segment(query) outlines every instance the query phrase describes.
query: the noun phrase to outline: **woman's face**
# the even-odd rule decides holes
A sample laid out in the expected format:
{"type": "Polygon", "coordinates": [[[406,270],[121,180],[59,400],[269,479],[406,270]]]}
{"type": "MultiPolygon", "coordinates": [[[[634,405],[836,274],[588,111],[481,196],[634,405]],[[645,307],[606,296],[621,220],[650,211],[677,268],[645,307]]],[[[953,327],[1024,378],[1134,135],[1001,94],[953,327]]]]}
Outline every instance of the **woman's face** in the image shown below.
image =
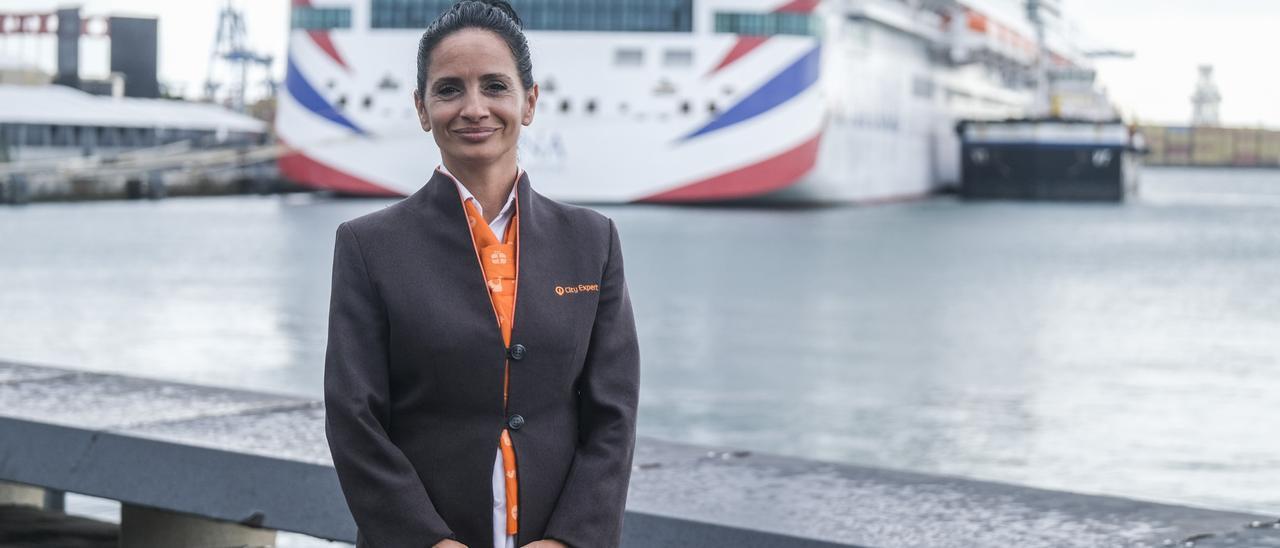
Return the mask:
{"type": "Polygon", "coordinates": [[[510,49],[498,35],[488,30],[468,28],[453,33],[441,41],[430,54],[430,62],[423,97],[414,90],[414,103],[423,129],[432,133],[444,159],[453,164],[495,163],[508,158],[514,160],[521,126],[532,122],[538,94],[537,85],[527,91],[523,87],[510,49]]]}

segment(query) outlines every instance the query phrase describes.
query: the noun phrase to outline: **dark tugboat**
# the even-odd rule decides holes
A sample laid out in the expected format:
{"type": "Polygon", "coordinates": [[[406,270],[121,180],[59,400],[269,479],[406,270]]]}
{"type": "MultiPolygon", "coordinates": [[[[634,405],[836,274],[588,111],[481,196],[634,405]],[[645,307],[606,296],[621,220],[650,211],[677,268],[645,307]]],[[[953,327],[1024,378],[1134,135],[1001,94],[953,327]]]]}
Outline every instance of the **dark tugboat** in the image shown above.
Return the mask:
{"type": "Polygon", "coordinates": [[[1104,94],[1094,87],[1096,72],[1090,67],[1058,66],[1051,70],[1046,67],[1045,14],[1056,14],[1057,8],[1047,0],[1027,0],[1028,15],[1035,26],[1039,51],[1037,66],[1037,92],[1032,117],[990,121],[965,120],[957,124],[961,142],[961,197],[969,199],[1054,200],[1083,201],[1121,201],[1136,191],[1140,164],[1137,159],[1140,137],[1125,125],[1104,94]]]}

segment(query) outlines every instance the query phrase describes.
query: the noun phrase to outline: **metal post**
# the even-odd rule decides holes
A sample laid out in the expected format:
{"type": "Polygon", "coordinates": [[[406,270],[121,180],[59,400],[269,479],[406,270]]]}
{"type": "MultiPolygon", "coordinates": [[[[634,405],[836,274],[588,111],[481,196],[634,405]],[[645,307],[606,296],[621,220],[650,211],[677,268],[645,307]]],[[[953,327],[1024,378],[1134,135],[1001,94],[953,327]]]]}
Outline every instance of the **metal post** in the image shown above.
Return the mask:
{"type": "Polygon", "coordinates": [[[43,505],[44,509],[50,511],[65,512],[65,491],[50,489],[44,489],[44,498],[43,505]]]}

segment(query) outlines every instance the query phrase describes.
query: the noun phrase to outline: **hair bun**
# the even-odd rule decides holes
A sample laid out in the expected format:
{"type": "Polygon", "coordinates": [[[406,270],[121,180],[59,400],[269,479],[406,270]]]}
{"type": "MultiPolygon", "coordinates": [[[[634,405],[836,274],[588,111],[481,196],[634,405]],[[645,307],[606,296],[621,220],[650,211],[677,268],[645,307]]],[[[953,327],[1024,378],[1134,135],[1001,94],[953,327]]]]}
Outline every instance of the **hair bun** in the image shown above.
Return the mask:
{"type": "Polygon", "coordinates": [[[516,26],[523,29],[523,24],[521,19],[511,4],[505,0],[469,0],[483,4],[498,10],[512,19],[516,26]]]}

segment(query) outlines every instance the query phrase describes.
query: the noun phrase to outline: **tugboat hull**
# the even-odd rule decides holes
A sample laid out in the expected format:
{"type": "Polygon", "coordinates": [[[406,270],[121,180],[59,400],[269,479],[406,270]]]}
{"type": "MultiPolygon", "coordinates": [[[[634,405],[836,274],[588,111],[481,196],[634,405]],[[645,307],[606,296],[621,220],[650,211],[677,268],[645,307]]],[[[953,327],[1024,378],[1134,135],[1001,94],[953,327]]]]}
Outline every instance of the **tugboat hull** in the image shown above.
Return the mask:
{"type": "Polygon", "coordinates": [[[968,199],[1099,201],[1119,202],[1136,190],[1138,167],[1128,128],[1119,122],[1081,122],[1057,120],[1007,120],[988,122],[962,122],[959,128],[962,146],[962,169],[961,196],[968,199]]]}

